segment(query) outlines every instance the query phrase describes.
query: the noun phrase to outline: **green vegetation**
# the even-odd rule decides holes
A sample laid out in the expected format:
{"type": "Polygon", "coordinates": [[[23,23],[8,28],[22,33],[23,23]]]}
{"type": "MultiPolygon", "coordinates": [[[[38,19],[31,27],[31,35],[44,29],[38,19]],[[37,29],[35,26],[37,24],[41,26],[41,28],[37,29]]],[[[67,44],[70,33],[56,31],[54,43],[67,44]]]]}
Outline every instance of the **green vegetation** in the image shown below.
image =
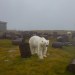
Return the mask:
{"type": "Polygon", "coordinates": [[[62,49],[55,49],[50,46],[48,48],[48,57],[43,60],[38,59],[37,55],[35,55],[30,58],[22,58],[21,59],[19,50],[18,46],[14,46],[12,45],[10,40],[7,40],[3,39],[5,40],[0,40],[0,75],[75,75],[67,71],[66,70],[67,65],[68,65],[73,58],[75,58],[75,47],[69,46],[65,47],[62,49]]]}

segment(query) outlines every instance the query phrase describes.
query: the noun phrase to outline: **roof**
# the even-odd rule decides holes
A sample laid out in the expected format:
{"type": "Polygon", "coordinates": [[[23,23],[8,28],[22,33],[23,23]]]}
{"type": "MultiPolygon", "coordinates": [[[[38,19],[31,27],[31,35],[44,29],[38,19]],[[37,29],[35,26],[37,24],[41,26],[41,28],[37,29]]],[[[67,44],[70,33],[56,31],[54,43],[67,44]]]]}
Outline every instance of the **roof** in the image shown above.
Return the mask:
{"type": "Polygon", "coordinates": [[[0,23],[6,23],[8,22],[0,21],[0,23]]]}

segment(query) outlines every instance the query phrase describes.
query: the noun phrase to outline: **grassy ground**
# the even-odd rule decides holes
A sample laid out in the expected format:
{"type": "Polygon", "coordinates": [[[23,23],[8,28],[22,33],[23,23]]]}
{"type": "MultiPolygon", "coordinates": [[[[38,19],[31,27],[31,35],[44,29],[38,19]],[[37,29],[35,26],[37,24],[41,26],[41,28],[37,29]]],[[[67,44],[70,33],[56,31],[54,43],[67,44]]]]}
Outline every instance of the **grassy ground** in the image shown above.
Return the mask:
{"type": "Polygon", "coordinates": [[[66,70],[67,65],[68,65],[73,58],[75,58],[75,47],[70,46],[66,47],[65,47],[62,49],[55,49],[50,46],[48,48],[48,53],[49,53],[48,57],[43,60],[37,59],[39,58],[35,55],[30,58],[21,58],[20,55],[18,46],[14,46],[12,45],[10,40],[0,40],[0,75],[75,75],[67,71],[66,70]]]}

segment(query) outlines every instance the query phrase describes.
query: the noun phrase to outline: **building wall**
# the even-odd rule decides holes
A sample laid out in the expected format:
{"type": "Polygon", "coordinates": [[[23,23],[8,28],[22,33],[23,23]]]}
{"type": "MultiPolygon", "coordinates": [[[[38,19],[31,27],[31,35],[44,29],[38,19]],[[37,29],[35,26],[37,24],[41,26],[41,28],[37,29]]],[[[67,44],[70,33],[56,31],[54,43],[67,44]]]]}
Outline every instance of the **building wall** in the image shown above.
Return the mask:
{"type": "Polygon", "coordinates": [[[6,31],[7,29],[7,23],[5,22],[1,22],[0,20],[0,31],[6,31]]]}

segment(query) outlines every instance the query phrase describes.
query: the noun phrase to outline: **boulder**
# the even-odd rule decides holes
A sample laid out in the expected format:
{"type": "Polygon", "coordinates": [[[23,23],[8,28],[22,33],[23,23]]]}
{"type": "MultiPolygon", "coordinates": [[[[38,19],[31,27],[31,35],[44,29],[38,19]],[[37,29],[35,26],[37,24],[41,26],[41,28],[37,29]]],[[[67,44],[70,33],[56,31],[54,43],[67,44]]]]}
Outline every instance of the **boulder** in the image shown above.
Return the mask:
{"type": "Polygon", "coordinates": [[[15,45],[20,45],[18,44],[22,43],[23,38],[18,38],[14,40],[12,40],[12,44],[15,45]]]}
{"type": "Polygon", "coordinates": [[[74,73],[75,73],[75,59],[73,59],[71,63],[67,66],[67,71],[74,73]]]}
{"type": "Polygon", "coordinates": [[[63,47],[63,43],[61,42],[53,42],[52,45],[53,48],[62,48],[63,47]]]}
{"type": "Polygon", "coordinates": [[[23,42],[19,44],[19,48],[20,52],[22,58],[27,58],[31,56],[31,51],[30,50],[29,43],[25,43],[23,42]]]}

